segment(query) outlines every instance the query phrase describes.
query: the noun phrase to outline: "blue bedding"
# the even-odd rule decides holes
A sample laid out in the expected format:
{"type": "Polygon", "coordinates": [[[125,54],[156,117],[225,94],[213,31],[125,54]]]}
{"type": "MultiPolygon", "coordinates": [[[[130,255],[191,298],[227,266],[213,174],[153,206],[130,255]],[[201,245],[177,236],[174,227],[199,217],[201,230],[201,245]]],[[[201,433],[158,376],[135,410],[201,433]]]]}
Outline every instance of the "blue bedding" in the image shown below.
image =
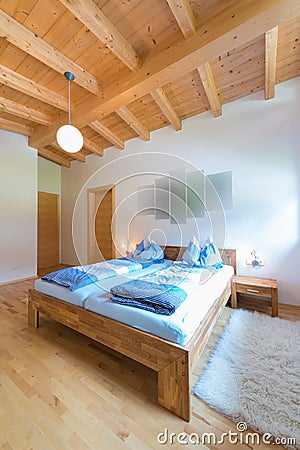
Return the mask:
{"type": "Polygon", "coordinates": [[[132,255],[127,257],[130,261],[146,262],[150,262],[151,264],[156,263],[160,263],[164,262],[164,253],[162,249],[155,241],[151,241],[148,235],[143,241],[141,241],[132,255]]]}
{"type": "MultiPolygon", "coordinates": [[[[61,285],[68,288],[72,291],[88,285],[97,281],[97,277],[93,275],[89,275],[81,270],[72,267],[53,272],[42,277],[42,280],[61,285]]],[[[113,272],[110,276],[114,276],[113,272]]]]}
{"type": "Polygon", "coordinates": [[[120,258],[120,259],[105,261],[94,264],[83,266],[72,267],[53,272],[42,277],[42,280],[60,285],[74,291],[93,283],[122,274],[127,274],[147,267],[151,264],[130,261],[125,258],[120,258]]]}
{"type": "Polygon", "coordinates": [[[117,260],[113,261],[128,261],[138,263],[141,265],[142,269],[149,267],[151,265],[151,261],[146,262],[146,261],[137,260],[133,258],[129,257],[122,257],[117,260]]]}
{"type": "Polygon", "coordinates": [[[177,286],[169,284],[159,284],[139,279],[136,279],[113,287],[110,291],[112,295],[111,298],[112,301],[123,305],[144,309],[158,314],[169,315],[173,314],[175,311],[185,299],[187,295],[185,291],[177,286]]]}

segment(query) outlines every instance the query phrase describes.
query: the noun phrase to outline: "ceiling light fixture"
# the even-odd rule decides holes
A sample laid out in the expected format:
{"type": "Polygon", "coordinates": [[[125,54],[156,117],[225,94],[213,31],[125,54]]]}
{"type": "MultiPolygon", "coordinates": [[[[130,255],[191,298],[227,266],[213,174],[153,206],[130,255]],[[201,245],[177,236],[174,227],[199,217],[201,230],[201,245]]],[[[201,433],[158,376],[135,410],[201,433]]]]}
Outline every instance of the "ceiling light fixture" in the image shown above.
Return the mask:
{"type": "Polygon", "coordinates": [[[71,122],[70,113],[70,82],[74,80],[75,76],[70,72],[65,72],[64,75],[68,82],[68,124],[62,126],[57,130],[56,137],[58,145],[65,151],[69,153],[75,153],[81,150],[83,146],[83,137],[80,131],[69,122],[71,122]]]}

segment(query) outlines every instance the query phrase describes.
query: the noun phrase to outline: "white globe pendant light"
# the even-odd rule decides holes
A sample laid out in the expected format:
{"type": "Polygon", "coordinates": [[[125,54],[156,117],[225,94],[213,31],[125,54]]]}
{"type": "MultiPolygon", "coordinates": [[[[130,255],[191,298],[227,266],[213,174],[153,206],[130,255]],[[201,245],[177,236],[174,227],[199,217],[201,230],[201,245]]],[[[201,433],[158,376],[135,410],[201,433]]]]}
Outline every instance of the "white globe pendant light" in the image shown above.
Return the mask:
{"type": "Polygon", "coordinates": [[[83,146],[83,137],[80,131],[69,122],[71,122],[70,117],[70,82],[74,80],[74,75],[70,72],[65,72],[64,75],[68,81],[68,124],[62,126],[57,130],[56,137],[58,145],[65,151],[69,153],[75,153],[81,150],[83,146]]]}
{"type": "Polygon", "coordinates": [[[83,137],[80,131],[72,125],[68,124],[60,127],[57,132],[56,137],[58,143],[61,148],[67,152],[74,153],[80,151],[83,145],[83,137]]]}

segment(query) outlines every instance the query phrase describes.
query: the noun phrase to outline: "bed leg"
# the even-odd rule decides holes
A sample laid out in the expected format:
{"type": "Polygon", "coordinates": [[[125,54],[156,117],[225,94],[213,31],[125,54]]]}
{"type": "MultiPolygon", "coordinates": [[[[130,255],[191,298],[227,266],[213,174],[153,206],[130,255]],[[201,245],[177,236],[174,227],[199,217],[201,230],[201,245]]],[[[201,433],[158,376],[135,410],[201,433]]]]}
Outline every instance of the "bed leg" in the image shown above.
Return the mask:
{"type": "Polygon", "coordinates": [[[39,312],[32,303],[31,295],[29,292],[28,299],[28,324],[33,327],[35,328],[39,328],[39,312]]]}
{"type": "Polygon", "coordinates": [[[158,403],[178,416],[189,422],[190,420],[190,400],[189,377],[189,369],[188,354],[186,354],[171,363],[158,372],[158,403]]]}
{"type": "Polygon", "coordinates": [[[237,296],[236,285],[233,281],[231,284],[231,308],[233,309],[237,309],[237,296]]]}

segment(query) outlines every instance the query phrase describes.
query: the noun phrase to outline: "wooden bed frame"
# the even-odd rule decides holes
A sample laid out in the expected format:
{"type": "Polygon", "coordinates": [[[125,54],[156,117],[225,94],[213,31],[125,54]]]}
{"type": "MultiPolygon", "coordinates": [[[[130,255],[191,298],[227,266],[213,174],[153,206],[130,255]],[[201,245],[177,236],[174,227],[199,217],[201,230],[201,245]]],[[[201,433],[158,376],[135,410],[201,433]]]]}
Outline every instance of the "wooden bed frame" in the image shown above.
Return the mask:
{"type": "MultiPolygon", "coordinates": [[[[28,324],[36,328],[39,328],[39,313],[42,313],[59,322],[91,338],[102,344],[123,354],[156,371],[158,375],[158,403],[186,421],[190,421],[191,416],[189,376],[198,360],[219,317],[231,294],[231,282],[229,282],[221,295],[210,310],[190,340],[184,347],[121,323],[111,319],[41,293],[33,289],[29,290],[28,307],[28,324]]],[[[186,248],[181,247],[165,247],[165,258],[174,260],[179,259],[186,248]]],[[[236,250],[222,250],[221,253],[224,263],[231,265],[236,269],[236,250]]]]}

